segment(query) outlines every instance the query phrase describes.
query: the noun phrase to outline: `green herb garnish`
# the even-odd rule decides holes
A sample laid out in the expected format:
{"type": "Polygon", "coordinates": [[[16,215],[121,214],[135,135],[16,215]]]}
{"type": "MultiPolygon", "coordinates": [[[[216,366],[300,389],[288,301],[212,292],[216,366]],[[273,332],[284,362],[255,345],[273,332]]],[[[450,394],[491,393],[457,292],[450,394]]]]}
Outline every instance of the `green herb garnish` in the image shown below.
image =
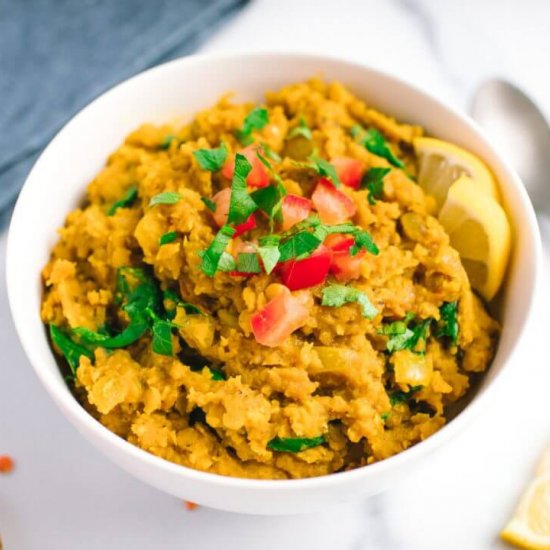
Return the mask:
{"type": "Polygon", "coordinates": [[[305,119],[302,115],[299,120],[298,125],[291,129],[285,139],[291,139],[299,136],[303,137],[308,140],[312,140],[312,133],[305,119]]]}
{"type": "Polygon", "coordinates": [[[210,369],[211,373],[211,379],[215,381],[225,381],[226,379],[224,375],[221,371],[213,369],[210,369]]]}
{"type": "Polygon", "coordinates": [[[312,438],[284,438],[276,437],[268,442],[268,448],[278,452],[286,452],[295,453],[303,451],[307,449],[319,446],[326,442],[324,435],[312,438]]]}
{"type": "Polygon", "coordinates": [[[216,204],[213,200],[207,197],[201,196],[201,200],[205,205],[211,212],[216,212],[217,205],[216,204]]]}
{"type": "Polygon", "coordinates": [[[123,197],[112,205],[107,212],[107,216],[112,216],[119,208],[131,206],[136,199],[138,195],[138,188],[135,184],[128,188],[128,189],[123,197]]]}
{"type": "Polygon", "coordinates": [[[172,330],[173,326],[170,322],[160,319],[155,319],[152,328],[152,348],[155,353],[162,355],[170,356],[173,354],[172,341],[172,330]]]}
{"type": "Polygon", "coordinates": [[[202,169],[213,172],[218,171],[222,168],[225,163],[227,156],[227,148],[223,142],[218,148],[212,149],[200,149],[192,153],[194,155],[202,169]]]}
{"type": "Polygon", "coordinates": [[[176,136],[172,135],[168,135],[163,138],[163,139],[159,147],[163,150],[168,150],[170,147],[173,141],[177,139],[176,136]]]}
{"type": "Polygon", "coordinates": [[[370,205],[374,205],[376,201],[382,198],[384,190],[384,178],[391,170],[391,168],[385,167],[375,167],[368,170],[364,175],[361,182],[361,189],[368,189],[368,194],[367,198],[370,205]]]}
{"type": "Polygon", "coordinates": [[[240,224],[245,222],[253,212],[257,210],[258,206],[247,191],[246,180],[248,175],[252,169],[252,166],[244,155],[237,153],[235,156],[235,167],[231,187],[231,193],[228,217],[228,223],[233,224],[240,224]]]}
{"type": "Polygon", "coordinates": [[[381,416],[382,421],[385,422],[388,420],[391,415],[391,413],[390,411],[386,411],[388,412],[381,413],[380,418],[381,416]]]}
{"type": "Polygon", "coordinates": [[[458,338],[459,332],[458,313],[457,302],[446,302],[439,309],[441,318],[436,332],[436,337],[448,337],[452,343],[456,345],[458,338]]]}
{"type": "Polygon", "coordinates": [[[159,242],[160,246],[174,242],[178,237],[179,234],[178,231],[172,231],[164,234],[160,237],[159,242]]]}
{"type": "MultiPolygon", "coordinates": [[[[179,306],[183,308],[187,314],[199,314],[204,315],[201,309],[193,304],[183,301],[179,295],[174,291],[170,289],[163,290],[163,300],[168,301],[173,303],[176,307],[179,306]]],[[[167,317],[171,320],[175,317],[176,311],[173,309],[166,308],[167,310],[167,317]]]]}
{"type": "Polygon", "coordinates": [[[318,174],[327,178],[332,182],[335,187],[340,187],[341,182],[335,168],[331,163],[326,160],[316,156],[312,155],[307,159],[311,162],[311,168],[317,171],[318,174]]]}
{"type": "MultiPolygon", "coordinates": [[[[220,263],[224,252],[231,239],[235,235],[235,230],[225,224],[217,233],[209,247],[202,253],[201,262],[201,269],[208,276],[213,277],[218,269],[220,263]]],[[[229,257],[232,257],[228,254],[229,257]]]]}
{"type": "Polygon", "coordinates": [[[269,115],[266,108],[256,107],[250,111],[243,121],[243,126],[239,129],[235,131],[235,135],[243,145],[249,145],[253,140],[251,136],[253,130],[261,130],[269,121],[269,115]]]}
{"type": "Polygon", "coordinates": [[[426,334],[433,319],[428,319],[418,322],[411,322],[415,314],[409,313],[404,319],[387,324],[379,330],[379,334],[390,336],[386,345],[386,348],[389,353],[402,350],[410,350],[416,353],[422,354],[425,352],[416,350],[418,343],[422,340],[426,340],[426,334]]]}
{"type": "Polygon", "coordinates": [[[319,247],[322,242],[323,241],[309,231],[304,230],[293,235],[281,243],[279,247],[280,257],[280,261],[283,262],[292,259],[302,259],[309,256],[319,247]]]}
{"type": "Polygon", "coordinates": [[[257,249],[263,264],[264,269],[267,274],[271,273],[277,264],[280,258],[280,254],[279,247],[280,237],[275,235],[269,235],[260,239],[257,249]]]}
{"type": "Polygon", "coordinates": [[[377,246],[374,242],[371,235],[367,231],[359,230],[353,234],[355,242],[350,249],[350,254],[352,257],[364,249],[371,254],[376,255],[380,254],[377,246]]]}
{"type": "Polygon", "coordinates": [[[422,389],[422,386],[412,386],[408,392],[404,392],[400,390],[396,390],[390,394],[390,403],[392,407],[398,404],[408,402],[413,396],[416,393],[422,389]]]}
{"type": "Polygon", "coordinates": [[[83,356],[88,357],[91,361],[93,358],[93,353],[85,347],[75,342],[60,328],[50,323],[49,328],[50,337],[53,343],[63,355],[67,361],[71,370],[73,377],[76,377],[76,370],[78,369],[80,357],[83,356]]]}
{"type": "Polygon", "coordinates": [[[276,162],[281,162],[282,160],[281,156],[271,149],[267,144],[263,143],[261,145],[267,157],[276,162]]]}
{"type": "Polygon", "coordinates": [[[351,132],[354,138],[358,141],[370,152],[386,159],[393,165],[399,168],[404,168],[404,163],[398,158],[397,158],[383,136],[379,131],[373,128],[366,130],[357,124],[352,127],[351,132]]]}
{"type": "Polygon", "coordinates": [[[322,292],[322,306],[339,307],[347,303],[355,303],[359,304],[363,316],[369,319],[373,319],[378,313],[378,311],[370,301],[366,293],[355,288],[337,284],[333,284],[324,288],[322,292]]]}
{"type": "Polygon", "coordinates": [[[150,199],[149,206],[161,205],[172,205],[177,203],[182,197],[178,192],[164,192],[154,196],[150,199]]]}
{"type": "Polygon", "coordinates": [[[277,221],[281,221],[282,214],[281,207],[281,202],[284,195],[279,185],[269,185],[252,192],[250,195],[260,210],[266,213],[270,219],[274,219],[277,221]]]}
{"type": "Polygon", "coordinates": [[[261,270],[257,254],[255,253],[240,253],[237,255],[236,266],[236,271],[243,273],[260,273],[261,270]]]}

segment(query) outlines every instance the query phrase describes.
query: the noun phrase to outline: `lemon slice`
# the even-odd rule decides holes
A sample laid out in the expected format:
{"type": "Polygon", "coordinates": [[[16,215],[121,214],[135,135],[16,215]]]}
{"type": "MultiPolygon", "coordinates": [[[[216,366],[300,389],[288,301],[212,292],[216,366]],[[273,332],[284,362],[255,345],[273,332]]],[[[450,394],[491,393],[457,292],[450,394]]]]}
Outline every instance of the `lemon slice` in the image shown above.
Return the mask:
{"type": "Polygon", "coordinates": [[[546,550],[550,549],[550,475],[546,474],[535,478],[531,483],[523,496],[514,516],[501,533],[503,539],[521,548],[546,550]]]}
{"type": "Polygon", "coordinates": [[[493,196],[480,192],[479,182],[466,176],[462,176],[449,187],[447,198],[439,214],[439,220],[449,235],[453,247],[458,251],[472,286],[488,301],[494,297],[501,285],[505,272],[511,246],[511,229],[504,210],[493,196]]]}
{"type": "Polygon", "coordinates": [[[438,210],[442,207],[450,187],[460,176],[465,175],[470,177],[478,183],[478,191],[486,194],[498,200],[498,190],[496,182],[489,168],[475,155],[457,146],[442,140],[431,138],[422,137],[414,139],[413,143],[419,162],[418,182],[425,192],[435,198],[438,210]]]}

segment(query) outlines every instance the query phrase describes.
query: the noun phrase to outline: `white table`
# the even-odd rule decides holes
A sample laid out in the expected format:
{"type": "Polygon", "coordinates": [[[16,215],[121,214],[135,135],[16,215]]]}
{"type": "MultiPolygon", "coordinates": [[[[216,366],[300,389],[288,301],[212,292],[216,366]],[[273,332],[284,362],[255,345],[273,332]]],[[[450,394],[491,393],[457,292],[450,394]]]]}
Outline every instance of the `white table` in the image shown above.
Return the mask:
{"type": "MultiPolygon", "coordinates": [[[[0,531],[6,550],[68,549],[199,549],[250,550],[254,549],[433,550],[505,548],[496,536],[511,512],[541,450],[550,444],[550,368],[547,351],[549,296],[541,297],[537,315],[523,343],[516,362],[500,380],[487,411],[469,430],[429,459],[429,463],[400,485],[383,495],[318,514],[294,517],[249,517],[202,508],[189,513],[181,502],[139,482],[113,465],[89,444],[63,418],[40,385],[20,347],[8,310],[4,276],[5,234],[0,237],[0,350],[0,453],[10,453],[16,460],[16,470],[10,475],[0,476],[0,531]]],[[[550,9],[543,1],[499,2],[404,0],[384,1],[257,0],[205,46],[203,51],[257,49],[285,50],[294,49],[331,53],[366,62],[405,77],[463,107],[472,89],[482,78],[497,73],[515,77],[539,100],[550,97],[550,81],[545,73],[550,42],[544,35],[550,9]]]]}

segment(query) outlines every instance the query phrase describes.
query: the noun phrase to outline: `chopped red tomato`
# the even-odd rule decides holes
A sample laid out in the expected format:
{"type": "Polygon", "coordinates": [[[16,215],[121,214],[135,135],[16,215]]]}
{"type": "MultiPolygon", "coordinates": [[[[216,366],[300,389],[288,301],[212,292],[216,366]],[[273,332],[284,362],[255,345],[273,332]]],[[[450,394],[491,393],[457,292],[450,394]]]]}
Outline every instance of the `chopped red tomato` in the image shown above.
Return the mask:
{"type": "MultiPolygon", "coordinates": [[[[269,176],[266,168],[257,156],[258,146],[257,144],[253,144],[237,152],[246,157],[252,167],[252,169],[247,178],[246,182],[248,186],[260,188],[269,185],[269,176]]],[[[235,166],[235,160],[234,155],[226,162],[222,170],[223,176],[230,180],[232,179],[235,166]]]]}
{"type": "Polygon", "coordinates": [[[332,234],[327,237],[325,244],[332,252],[332,257],[330,271],[338,281],[346,281],[358,278],[360,275],[360,266],[366,251],[362,250],[352,257],[349,250],[354,243],[354,238],[347,235],[337,234],[332,234]]]}
{"type": "Polygon", "coordinates": [[[291,290],[297,290],[318,285],[324,282],[328,274],[331,263],[331,250],[322,244],[311,256],[302,260],[297,260],[293,259],[281,263],[277,266],[277,270],[284,284],[291,290]]]}
{"type": "Polygon", "coordinates": [[[282,204],[282,230],[285,231],[289,229],[298,223],[306,219],[310,214],[312,207],[312,203],[310,199],[293,194],[289,194],[284,197],[282,204]]]}
{"type": "MultiPolygon", "coordinates": [[[[231,188],[226,188],[215,194],[212,199],[216,206],[216,210],[212,214],[218,227],[222,227],[227,222],[230,202],[231,194],[231,188]]],[[[235,233],[233,237],[234,238],[249,230],[256,228],[257,224],[254,212],[246,221],[241,224],[235,226],[235,233]]]]}
{"type": "Polygon", "coordinates": [[[352,199],[340,190],[336,189],[330,181],[322,177],[314,190],[312,197],[312,201],[323,223],[330,224],[338,224],[346,221],[356,213],[356,207],[352,199]]]}
{"type": "Polygon", "coordinates": [[[331,160],[332,165],[334,166],[341,182],[345,185],[355,189],[359,188],[363,172],[363,166],[360,160],[347,157],[341,157],[331,160]]]}
{"type": "Polygon", "coordinates": [[[305,323],[309,315],[308,309],[300,297],[293,296],[288,289],[283,289],[285,290],[268,302],[265,307],[251,317],[251,328],[257,342],[268,347],[275,347],[281,344],[296,330],[302,327],[305,323]]]}

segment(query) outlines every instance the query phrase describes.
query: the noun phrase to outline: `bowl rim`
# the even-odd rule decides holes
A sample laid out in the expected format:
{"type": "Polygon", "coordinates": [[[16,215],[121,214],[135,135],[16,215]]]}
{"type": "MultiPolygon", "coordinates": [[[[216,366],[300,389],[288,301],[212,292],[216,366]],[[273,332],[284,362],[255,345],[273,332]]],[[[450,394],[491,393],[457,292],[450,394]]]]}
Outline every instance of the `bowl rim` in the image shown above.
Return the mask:
{"type": "MultiPolygon", "coordinates": [[[[35,372],[56,404],[75,426],[83,425],[101,441],[138,461],[170,474],[220,487],[231,487],[264,492],[284,492],[299,489],[320,489],[377,476],[400,467],[402,463],[424,456],[459,433],[480,411],[494,393],[494,387],[503,380],[503,373],[510,370],[511,359],[515,354],[532,314],[540,281],[542,250],[540,235],[534,211],[521,180],[505,158],[496,151],[484,131],[466,114],[444,101],[431,95],[420,87],[392,74],[361,62],[347,60],[337,56],[302,52],[259,51],[255,52],[203,53],[178,58],[143,71],[111,87],[89,102],[65,123],[43,150],[27,176],[14,208],[9,229],[6,257],[6,282],[10,307],[15,327],[25,353],[35,372]],[[27,333],[23,314],[16,305],[15,281],[17,274],[15,269],[16,241],[23,226],[26,202],[39,178],[42,163],[52,147],[67,129],[78,124],[81,117],[110,94],[118,93],[138,80],[151,77],[177,67],[184,71],[207,62],[250,61],[263,59],[279,63],[300,60],[311,62],[331,63],[379,76],[411,91],[448,112],[481,138],[489,150],[497,160],[519,194],[528,225],[521,229],[530,233],[533,243],[533,260],[532,286],[523,324],[517,333],[502,367],[485,390],[476,396],[455,418],[429,437],[397,454],[369,465],[342,472],[338,472],[310,478],[286,479],[256,479],[233,477],[198,470],[171,462],[133,445],[104,426],[83,408],[61,379],[50,373],[46,357],[34,350],[32,336],[27,333]]],[[[85,438],[105,453],[104,448],[86,434],[85,438]]]]}

